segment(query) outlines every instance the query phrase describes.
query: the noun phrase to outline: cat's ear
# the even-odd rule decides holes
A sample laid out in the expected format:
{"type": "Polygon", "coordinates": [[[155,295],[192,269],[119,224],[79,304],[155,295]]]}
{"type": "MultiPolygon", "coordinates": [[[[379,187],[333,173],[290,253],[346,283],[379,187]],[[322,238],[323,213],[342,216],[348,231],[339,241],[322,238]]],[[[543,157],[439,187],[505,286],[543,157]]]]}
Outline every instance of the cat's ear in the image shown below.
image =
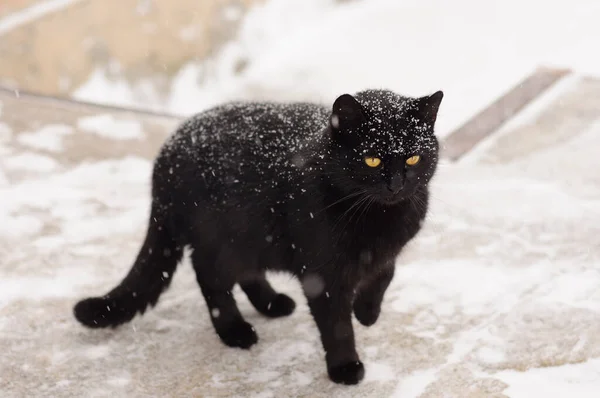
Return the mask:
{"type": "Polygon", "coordinates": [[[347,130],[357,126],[364,121],[365,118],[362,107],[358,101],[352,96],[348,94],[343,94],[335,100],[330,118],[330,124],[333,130],[336,131],[347,130]]]}
{"type": "Polygon", "coordinates": [[[431,95],[419,98],[417,103],[419,115],[422,120],[433,126],[436,121],[440,105],[444,95],[442,91],[438,91],[431,95]]]}

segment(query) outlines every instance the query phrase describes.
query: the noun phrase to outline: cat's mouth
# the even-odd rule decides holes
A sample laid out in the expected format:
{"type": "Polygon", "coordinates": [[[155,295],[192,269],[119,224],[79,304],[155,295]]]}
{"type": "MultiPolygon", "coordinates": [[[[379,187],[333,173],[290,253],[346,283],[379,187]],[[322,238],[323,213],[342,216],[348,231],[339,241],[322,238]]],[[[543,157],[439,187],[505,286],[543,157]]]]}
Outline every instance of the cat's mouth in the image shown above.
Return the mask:
{"type": "Polygon", "coordinates": [[[388,206],[395,205],[399,203],[405,199],[404,196],[399,193],[395,193],[397,194],[380,195],[377,200],[382,204],[388,206]]]}
{"type": "Polygon", "coordinates": [[[377,200],[383,205],[387,206],[391,206],[396,205],[402,202],[410,199],[415,193],[419,189],[411,186],[409,186],[394,193],[389,191],[385,192],[381,192],[377,196],[377,200]]]}

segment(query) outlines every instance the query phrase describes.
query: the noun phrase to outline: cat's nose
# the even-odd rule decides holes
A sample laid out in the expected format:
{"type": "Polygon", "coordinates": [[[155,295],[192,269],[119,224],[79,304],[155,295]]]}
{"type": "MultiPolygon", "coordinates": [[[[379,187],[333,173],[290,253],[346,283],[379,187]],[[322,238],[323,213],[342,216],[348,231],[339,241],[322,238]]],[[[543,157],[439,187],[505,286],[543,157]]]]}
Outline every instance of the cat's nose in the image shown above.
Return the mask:
{"type": "Polygon", "coordinates": [[[403,186],[397,187],[388,186],[387,188],[388,190],[389,191],[394,194],[397,194],[402,190],[403,186]]]}
{"type": "Polygon", "coordinates": [[[387,189],[391,192],[395,194],[399,193],[402,189],[403,189],[405,180],[402,176],[395,176],[395,177],[391,179],[391,180],[387,186],[387,189]]]}

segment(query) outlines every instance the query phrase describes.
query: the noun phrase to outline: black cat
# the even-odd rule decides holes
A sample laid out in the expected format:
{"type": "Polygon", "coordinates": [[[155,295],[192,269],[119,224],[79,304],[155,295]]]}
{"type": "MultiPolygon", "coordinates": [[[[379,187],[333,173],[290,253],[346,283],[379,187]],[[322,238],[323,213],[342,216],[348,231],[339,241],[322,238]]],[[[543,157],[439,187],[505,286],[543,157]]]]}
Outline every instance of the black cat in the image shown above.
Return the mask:
{"type": "Polygon", "coordinates": [[[434,126],[443,94],[441,90],[427,97],[409,98],[384,90],[366,90],[353,96],[345,94],[336,99],[332,110],[316,104],[232,103],[213,108],[188,119],[165,144],[155,162],[152,181],[152,201],[147,235],[133,267],[123,281],[106,295],[80,301],[73,311],[80,322],[92,328],[113,327],[124,323],[156,303],[161,293],[169,284],[186,245],[192,248],[191,260],[217,334],[227,346],[248,348],[258,341],[255,329],[241,316],[231,291],[237,282],[258,311],[269,317],[287,316],[293,312],[295,304],[291,298],[274,290],[265,277],[266,270],[286,270],[299,278],[320,333],[330,379],[337,383],[356,384],[364,377],[364,368],[356,351],[351,317],[353,312],[360,323],[369,326],[375,323],[379,315],[383,296],[393,276],[395,259],[405,244],[417,234],[426,215],[428,204],[428,184],[435,172],[438,159],[438,142],[434,134],[434,126]]]}

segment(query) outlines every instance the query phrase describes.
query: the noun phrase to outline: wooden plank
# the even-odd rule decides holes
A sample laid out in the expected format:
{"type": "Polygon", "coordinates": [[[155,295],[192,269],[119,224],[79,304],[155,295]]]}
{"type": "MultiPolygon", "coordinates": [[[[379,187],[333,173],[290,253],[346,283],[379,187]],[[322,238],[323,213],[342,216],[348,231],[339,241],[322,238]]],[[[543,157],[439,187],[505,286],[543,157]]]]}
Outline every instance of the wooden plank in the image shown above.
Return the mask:
{"type": "MultiPolygon", "coordinates": [[[[484,148],[477,148],[477,164],[504,164],[519,160],[538,152],[566,144],[576,135],[583,133],[600,120],[600,78],[579,76],[570,85],[557,96],[552,95],[553,99],[545,104],[534,117],[530,117],[526,123],[517,123],[515,127],[495,136],[484,148]]],[[[554,166],[549,165],[547,169],[552,170],[554,166]]]]}
{"type": "Polygon", "coordinates": [[[485,138],[497,130],[501,125],[514,116],[559,80],[571,72],[565,69],[539,68],[533,74],[529,76],[453,132],[444,140],[442,147],[442,156],[453,161],[457,160],[469,151],[485,138]]]}

